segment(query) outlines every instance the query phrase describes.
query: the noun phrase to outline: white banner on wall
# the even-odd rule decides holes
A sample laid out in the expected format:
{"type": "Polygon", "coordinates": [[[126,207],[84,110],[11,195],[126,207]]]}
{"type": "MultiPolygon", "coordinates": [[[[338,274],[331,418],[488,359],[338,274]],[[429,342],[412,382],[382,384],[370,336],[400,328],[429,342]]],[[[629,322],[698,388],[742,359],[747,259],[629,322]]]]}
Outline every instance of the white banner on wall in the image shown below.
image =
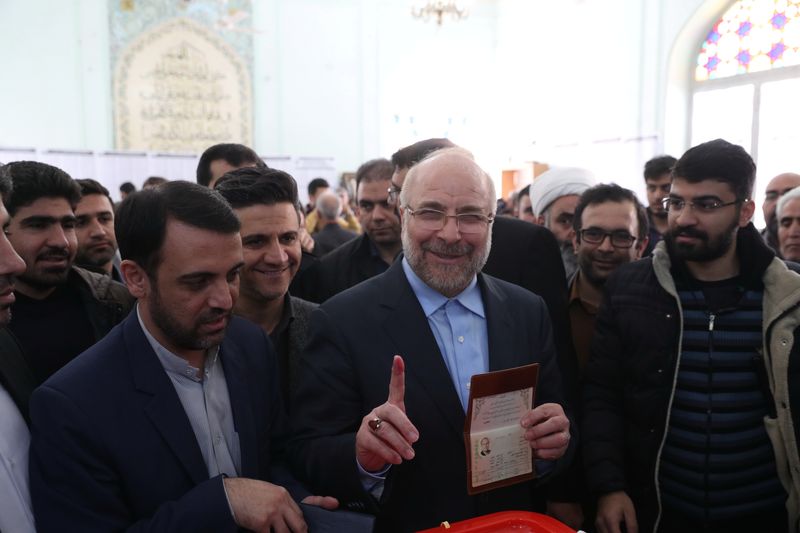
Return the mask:
{"type": "MultiPolygon", "coordinates": [[[[0,147],[0,163],[25,160],[38,161],[53,165],[67,172],[75,179],[93,178],[108,188],[112,197],[116,201],[120,200],[119,187],[123,182],[132,182],[138,191],[143,183],[149,176],[159,176],[171,180],[195,181],[199,154],[173,154],[144,152],[108,151],[61,150],[9,147],[0,147]]],[[[299,199],[304,204],[307,200],[307,185],[313,178],[322,177],[335,187],[338,181],[334,157],[265,156],[260,156],[269,167],[285,171],[295,178],[298,185],[299,199]]]]}

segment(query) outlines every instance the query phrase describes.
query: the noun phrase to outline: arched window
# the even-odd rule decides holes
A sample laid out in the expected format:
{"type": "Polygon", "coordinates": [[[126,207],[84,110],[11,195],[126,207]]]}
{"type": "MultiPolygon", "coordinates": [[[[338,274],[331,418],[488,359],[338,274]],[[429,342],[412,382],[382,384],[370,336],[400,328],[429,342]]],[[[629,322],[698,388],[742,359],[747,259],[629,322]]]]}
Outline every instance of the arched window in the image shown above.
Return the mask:
{"type": "Polygon", "coordinates": [[[691,119],[691,146],[714,138],[721,137],[746,147],[757,161],[761,189],[772,176],[785,171],[800,171],[800,0],[739,0],[731,5],[711,28],[700,48],[694,68],[691,119]]]}

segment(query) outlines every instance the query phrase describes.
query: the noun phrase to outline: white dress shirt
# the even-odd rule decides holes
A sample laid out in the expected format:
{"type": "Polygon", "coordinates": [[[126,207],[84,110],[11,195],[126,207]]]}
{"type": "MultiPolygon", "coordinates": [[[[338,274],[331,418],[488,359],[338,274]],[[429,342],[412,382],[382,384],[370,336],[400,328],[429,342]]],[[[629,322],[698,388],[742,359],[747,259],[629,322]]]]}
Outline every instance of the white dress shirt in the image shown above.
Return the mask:
{"type": "Polygon", "coordinates": [[[12,533],[22,533],[35,532],[29,489],[28,468],[28,451],[30,440],[29,430],[17,406],[4,387],[0,386],[0,531],[12,533]]]}

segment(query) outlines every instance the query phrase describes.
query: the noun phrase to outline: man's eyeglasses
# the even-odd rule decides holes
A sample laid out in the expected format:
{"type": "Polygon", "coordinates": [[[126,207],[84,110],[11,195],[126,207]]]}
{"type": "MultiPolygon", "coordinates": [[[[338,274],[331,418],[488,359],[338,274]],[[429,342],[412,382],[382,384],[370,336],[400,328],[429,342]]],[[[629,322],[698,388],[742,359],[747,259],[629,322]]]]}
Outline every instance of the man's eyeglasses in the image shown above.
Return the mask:
{"type": "Polygon", "coordinates": [[[626,231],[622,230],[613,231],[609,232],[598,228],[587,228],[580,231],[580,235],[581,241],[592,244],[598,245],[602,244],[606,237],[609,237],[613,247],[618,248],[630,248],[637,239],[626,231]]]}
{"type": "Polygon", "coordinates": [[[667,197],[662,200],[662,204],[665,210],[672,212],[681,212],[687,205],[697,212],[704,213],[712,213],[724,207],[739,204],[746,201],[738,199],[730,202],[722,202],[721,200],[713,198],[700,198],[696,200],[688,201],[681,198],[673,197],[667,197]]]}
{"type": "Polygon", "coordinates": [[[485,215],[481,213],[462,213],[454,215],[449,215],[442,211],[426,208],[415,210],[409,207],[404,207],[416,220],[420,228],[427,231],[439,231],[444,228],[449,218],[455,218],[458,231],[463,234],[470,234],[479,233],[485,230],[490,223],[494,221],[494,215],[485,215]]]}

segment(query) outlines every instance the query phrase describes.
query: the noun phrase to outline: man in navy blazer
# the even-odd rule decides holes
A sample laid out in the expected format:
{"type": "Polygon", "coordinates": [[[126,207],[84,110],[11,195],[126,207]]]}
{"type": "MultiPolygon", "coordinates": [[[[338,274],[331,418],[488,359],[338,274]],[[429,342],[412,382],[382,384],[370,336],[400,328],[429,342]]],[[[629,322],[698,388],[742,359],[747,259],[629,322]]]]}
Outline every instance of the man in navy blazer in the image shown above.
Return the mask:
{"type": "MultiPolygon", "coordinates": [[[[123,259],[121,266],[131,292],[139,300],[136,309],[106,337],[54,375],[34,392],[31,402],[32,434],[30,474],[35,519],[38,531],[236,531],[239,527],[254,530],[305,531],[302,513],[285,488],[266,482],[276,479],[285,427],[275,354],[264,332],[257,326],[230,314],[238,294],[242,253],[238,219],[218,193],[188,182],[171,182],[158,188],[138,193],[125,200],[118,211],[117,232],[123,259]]],[[[311,502],[333,507],[336,502],[312,497],[311,502]]]]}
{"type": "Polygon", "coordinates": [[[539,362],[540,370],[535,406],[519,420],[538,463],[543,480],[571,456],[570,425],[562,407],[561,384],[547,311],[541,298],[517,286],[479,273],[488,253],[495,198],[491,180],[462,148],[451,148],[434,152],[410,171],[400,197],[404,257],[385,272],[333,297],[313,313],[310,339],[301,364],[300,381],[293,405],[294,434],[290,453],[295,466],[312,488],[336,496],[349,507],[377,513],[377,531],[414,531],[501,510],[531,510],[536,483],[526,482],[471,496],[467,492],[467,469],[463,435],[469,378],[474,374],[539,362]]]}

